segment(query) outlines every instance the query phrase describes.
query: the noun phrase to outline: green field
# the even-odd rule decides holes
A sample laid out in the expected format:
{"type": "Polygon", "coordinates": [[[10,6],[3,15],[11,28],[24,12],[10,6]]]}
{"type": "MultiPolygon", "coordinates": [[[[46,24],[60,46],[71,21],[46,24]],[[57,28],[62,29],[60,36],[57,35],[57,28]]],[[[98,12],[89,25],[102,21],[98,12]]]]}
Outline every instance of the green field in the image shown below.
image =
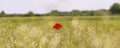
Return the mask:
{"type": "Polygon", "coordinates": [[[0,18],[0,48],[120,48],[120,16],[93,16],[95,17],[88,16],[84,16],[78,17],[80,16],[73,17],[67,16],[61,17],[51,16],[49,16],[44,17],[6,17],[0,18]],[[60,30],[56,30],[52,28],[55,23],[61,23],[63,27],[60,30]]]}

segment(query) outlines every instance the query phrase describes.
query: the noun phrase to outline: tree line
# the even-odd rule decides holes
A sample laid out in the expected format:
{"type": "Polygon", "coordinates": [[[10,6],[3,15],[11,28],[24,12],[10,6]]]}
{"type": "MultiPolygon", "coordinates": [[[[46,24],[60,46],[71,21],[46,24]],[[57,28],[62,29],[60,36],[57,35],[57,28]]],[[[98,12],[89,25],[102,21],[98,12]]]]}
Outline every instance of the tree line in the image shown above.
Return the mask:
{"type": "Polygon", "coordinates": [[[102,9],[98,10],[86,10],[82,11],[78,10],[67,11],[63,11],[53,10],[51,12],[43,14],[35,14],[34,12],[30,11],[28,13],[24,14],[8,14],[4,12],[6,11],[1,11],[0,16],[1,17],[14,17],[19,16],[23,17],[36,16],[101,16],[114,15],[120,15],[120,4],[118,3],[114,3],[110,8],[109,10],[102,9]]]}

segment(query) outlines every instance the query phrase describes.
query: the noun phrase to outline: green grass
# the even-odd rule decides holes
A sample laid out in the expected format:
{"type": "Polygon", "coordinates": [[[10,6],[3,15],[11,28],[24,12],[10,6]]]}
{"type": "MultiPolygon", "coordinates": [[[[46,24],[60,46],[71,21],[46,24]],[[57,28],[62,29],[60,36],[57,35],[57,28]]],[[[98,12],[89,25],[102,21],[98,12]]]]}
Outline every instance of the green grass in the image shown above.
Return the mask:
{"type": "Polygon", "coordinates": [[[80,16],[73,17],[67,16],[62,17],[51,16],[47,17],[6,17],[0,18],[0,48],[119,48],[120,42],[120,17],[118,16],[93,16],[95,17],[84,16],[78,17],[80,16]],[[60,23],[64,26],[59,30],[56,30],[51,27],[56,23],[60,23]]]}

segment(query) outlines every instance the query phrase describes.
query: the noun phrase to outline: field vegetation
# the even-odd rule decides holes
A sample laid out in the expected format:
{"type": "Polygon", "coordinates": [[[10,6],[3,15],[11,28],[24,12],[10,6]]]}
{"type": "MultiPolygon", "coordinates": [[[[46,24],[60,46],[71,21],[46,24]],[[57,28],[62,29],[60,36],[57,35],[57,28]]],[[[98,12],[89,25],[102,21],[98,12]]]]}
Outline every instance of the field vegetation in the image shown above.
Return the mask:
{"type": "Polygon", "coordinates": [[[88,16],[75,16],[77,17],[65,16],[62,17],[58,16],[48,16],[46,17],[11,17],[1,17],[0,20],[0,48],[119,48],[120,42],[120,17],[118,16],[96,16],[92,17],[88,16]],[[53,26],[56,23],[60,23],[62,24],[62,28],[58,30],[54,29],[53,26]]]}

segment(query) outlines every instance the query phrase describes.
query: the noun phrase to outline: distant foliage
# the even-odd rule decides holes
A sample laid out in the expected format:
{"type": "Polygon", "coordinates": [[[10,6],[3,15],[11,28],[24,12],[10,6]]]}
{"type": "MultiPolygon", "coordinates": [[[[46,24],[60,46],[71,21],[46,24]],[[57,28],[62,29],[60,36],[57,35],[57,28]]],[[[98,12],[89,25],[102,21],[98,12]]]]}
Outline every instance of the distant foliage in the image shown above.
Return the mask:
{"type": "Polygon", "coordinates": [[[71,16],[81,16],[81,12],[78,10],[72,10],[70,13],[71,16]]]}
{"type": "Polygon", "coordinates": [[[0,16],[3,17],[5,16],[5,12],[3,11],[1,11],[0,16]]]}
{"type": "Polygon", "coordinates": [[[84,16],[93,16],[92,12],[93,13],[94,12],[90,11],[82,11],[81,15],[84,16]]]}
{"type": "Polygon", "coordinates": [[[102,9],[101,10],[93,11],[92,14],[94,16],[105,16],[110,15],[110,12],[106,10],[102,9]]]}
{"type": "Polygon", "coordinates": [[[60,16],[59,13],[59,11],[57,10],[53,10],[49,13],[47,14],[50,16],[60,16]]]}
{"type": "Polygon", "coordinates": [[[28,14],[28,16],[34,16],[34,13],[31,11],[29,11],[28,14]]]}
{"type": "Polygon", "coordinates": [[[5,12],[3,10],[0,15],[1,16],[5,16],[6,15],[8,17],[14,17],[15,16],[16,17],[21,16],[19,17],[24,17],[37,16],[101,16],[110,15],[110,11],[102,9],[100,10],[96,10],[88,11],[84,11],[74,10],[67,12],[68,11],[64,11],[52,10],[51,12],[44,14],[35,14],[31,11],[30,11],[26,14],[5,14],[5,12]]]}
{"type": "Polygon", "coordinates": [[[118,3],[114,3],[109,10],[110,10],[112,14],[120,14],[120,4],[118,3]]]}

